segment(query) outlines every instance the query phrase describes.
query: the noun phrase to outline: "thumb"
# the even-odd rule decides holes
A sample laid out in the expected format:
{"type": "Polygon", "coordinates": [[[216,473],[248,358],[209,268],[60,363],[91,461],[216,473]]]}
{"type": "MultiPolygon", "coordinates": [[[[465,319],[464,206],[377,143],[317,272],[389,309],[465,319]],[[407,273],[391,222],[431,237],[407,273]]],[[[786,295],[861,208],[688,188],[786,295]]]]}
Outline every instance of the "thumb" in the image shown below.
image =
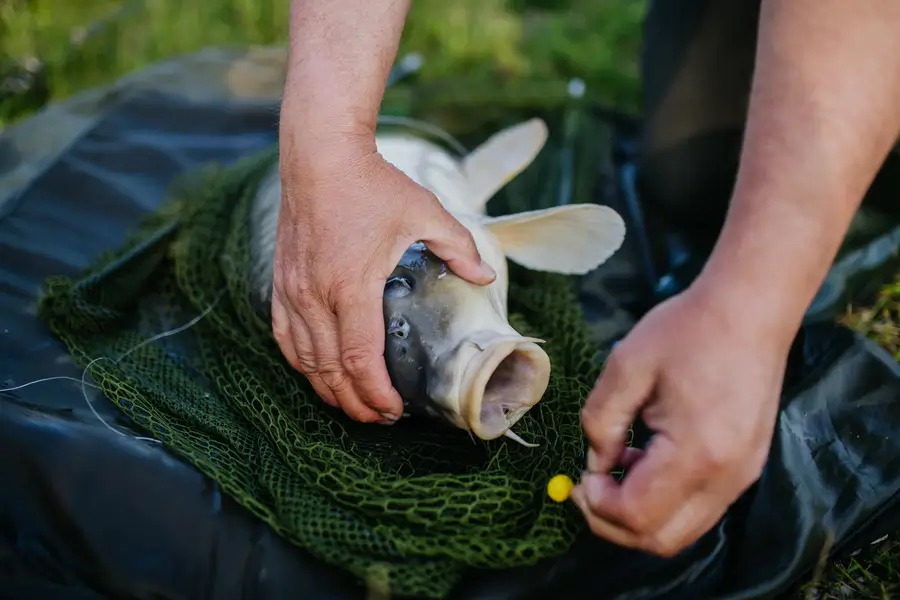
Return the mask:
{"type": "Polygon", "coordinates": [[[496,271],[482,259],[471,233],[468,229],[439,204],[436,198],[433,198],[433,209],[424,215],[423,231],[426,235],[421,240],[428,248],[433,253],[445,262],[456,275],[476,285],[488,285],[496,279],[496,271]]]}
{"type": "Polygon", "coordinates": [[[581,413],[582,427],[592,449],[590,471],[604,474],[615,467],[622,457],[628,432],[642,406],[648,401],[655,385],[655,370],[645,363],[630,365],[628,355],[614,351],[607,360],[603,370],[581,413]]]}

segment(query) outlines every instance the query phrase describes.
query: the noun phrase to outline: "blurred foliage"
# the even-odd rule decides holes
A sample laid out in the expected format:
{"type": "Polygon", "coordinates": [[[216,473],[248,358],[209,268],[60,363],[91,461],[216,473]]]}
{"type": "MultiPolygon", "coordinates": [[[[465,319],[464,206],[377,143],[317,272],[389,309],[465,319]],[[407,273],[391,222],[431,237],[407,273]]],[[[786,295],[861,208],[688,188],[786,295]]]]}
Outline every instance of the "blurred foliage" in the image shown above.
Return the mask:
{"type": "MultiPolygon", "coordinates": [[[[288,0],[0,0],[0,124],[26,116],[48,101],[64,98],[85,88],[109,82],[147,64],[211,46],[286,44],[288,37],[288,0]]],[[[399,54],[418,52],[426,59],[418,78],[425,84],[464,80],[484,89],[508,88],[519,95],[522,82],[534,82],[539,93],[550,85],[580,76],[596,100],[619,110],[636,111],[639,94],[637,61],[645,0],[415,0],[409,15],[399,54]]]]}

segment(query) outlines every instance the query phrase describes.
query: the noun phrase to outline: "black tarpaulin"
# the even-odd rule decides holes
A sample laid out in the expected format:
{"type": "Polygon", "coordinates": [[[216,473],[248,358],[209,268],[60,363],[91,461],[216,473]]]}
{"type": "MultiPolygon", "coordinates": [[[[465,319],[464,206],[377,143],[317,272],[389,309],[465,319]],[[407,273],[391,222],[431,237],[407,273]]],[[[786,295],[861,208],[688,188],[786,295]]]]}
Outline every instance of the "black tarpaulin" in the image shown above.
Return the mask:
{"type": "MultiPolygon", "coordinates": [[[[99,252],[118,246],[138,219],[160,204],[172,179],[211,160],[230,163],[275,141],[280,53],[205,53],[164,65],[41,114],[0,136],[0,388],[16,387],[41,378],[64,376],[76,379],[38,383],[0,395],[0,597],[77,599],[126,598],[197,599],[364,598],[365,587],[284,541],[219,490],[217,485],[157,445],[121,436],[107,429],[91,411],[78,382],[82,374],[62,346],[34,317],[42,280],[53,274],[75,275],[99,252]]],[[[451,597],[462,599],[602,598],[772,598],[809,573],[824,552],[850,552],[900,525],[896,507],[900,474],[900,367],[884,350],[843,328],[820,319],[805,326],[795,343],[770,460],[761,479],[705,538],[676,558],[665,560],[621,549],[586,534],[567,555],[524,570],[470,573],[451,597]]],[[[100,417],[126,429],[115,407],[87,389],[100,417]]]]}

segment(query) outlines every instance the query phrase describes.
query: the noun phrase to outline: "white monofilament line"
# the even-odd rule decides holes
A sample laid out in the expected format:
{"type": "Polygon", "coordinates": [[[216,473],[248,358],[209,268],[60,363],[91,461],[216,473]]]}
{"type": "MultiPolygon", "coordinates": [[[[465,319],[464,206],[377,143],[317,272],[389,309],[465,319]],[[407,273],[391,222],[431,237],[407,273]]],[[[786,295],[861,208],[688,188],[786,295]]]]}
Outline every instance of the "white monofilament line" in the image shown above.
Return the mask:
{"type": "Polygon", "coordinates": [[[92,359],[83,370],[81,379],[69,376],[56,376],[43,378],[12,387],[6,388],[0,388],[0,393],[16,391],[40,383],[56,380],[71,380],[81,384],[82,393],[87,405],[97,420],[109,430],[123,437],[129,437],[138,441],[146,441],[156,443],[162,443],[157,439],[141,436],[131,436],[113,427],[100,416],[87,394],[87,386],[99,390],[99,386],[86,382],[86,377],[91,367],[97,362],[103,360],[108,360],[116,364],[135,351],[157,341],[180,333],[192,327],[209,314],[218,303],[225,291],[223,288],[218,294],[215,300],[202,312],[186,323],[176,328],[159,333],[141,342],[125,352],[116,360],[103,356],[92,359]]]}

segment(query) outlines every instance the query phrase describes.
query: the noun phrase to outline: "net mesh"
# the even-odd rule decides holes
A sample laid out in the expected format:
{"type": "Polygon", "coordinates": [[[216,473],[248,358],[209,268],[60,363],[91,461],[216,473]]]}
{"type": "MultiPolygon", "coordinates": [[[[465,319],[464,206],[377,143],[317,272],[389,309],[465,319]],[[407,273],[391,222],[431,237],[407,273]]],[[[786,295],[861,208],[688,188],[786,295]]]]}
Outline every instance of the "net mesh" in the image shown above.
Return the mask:
{"type": "Polygon", "coordinates": [[[51,278],[40,306],[40,318],[63,340],[82,367],[100,355],[112,359],[95,362],[89,373],[102,390],[131,420],[220,484],[223,490],[286,538],[321,559],[342,567],[365,580],[379,580],[398,596],[442,597],[468,568],[498,569],[527,565],[566,550],[584,525],[571,504],[556,504],[545,497],[547,478],[559,472],[575,477],[582,471],[585,447],[578,412],[600,369],[570,278],[511,267],[510,298],[511,322],[521,333],[543,338],[554,369],[545,398],[516,426],[517,433],[541,446],[533,450],[503,439],[486,443],[431,419],[405,419],[390,427],[356,424],[320,401],[304,378],[287,365],[273,340],[268,319],[254,310],[248,285],[250,201],[257,184],[276,158],[272,150],[229,167],[211,167],[179,185],[169,203],[145,220],[124,247],[104,255],[80,279],[51,278]],[[134,349],[148,338],[192,320],[205,310],[208,314],[184,331],[134,349]]]}

